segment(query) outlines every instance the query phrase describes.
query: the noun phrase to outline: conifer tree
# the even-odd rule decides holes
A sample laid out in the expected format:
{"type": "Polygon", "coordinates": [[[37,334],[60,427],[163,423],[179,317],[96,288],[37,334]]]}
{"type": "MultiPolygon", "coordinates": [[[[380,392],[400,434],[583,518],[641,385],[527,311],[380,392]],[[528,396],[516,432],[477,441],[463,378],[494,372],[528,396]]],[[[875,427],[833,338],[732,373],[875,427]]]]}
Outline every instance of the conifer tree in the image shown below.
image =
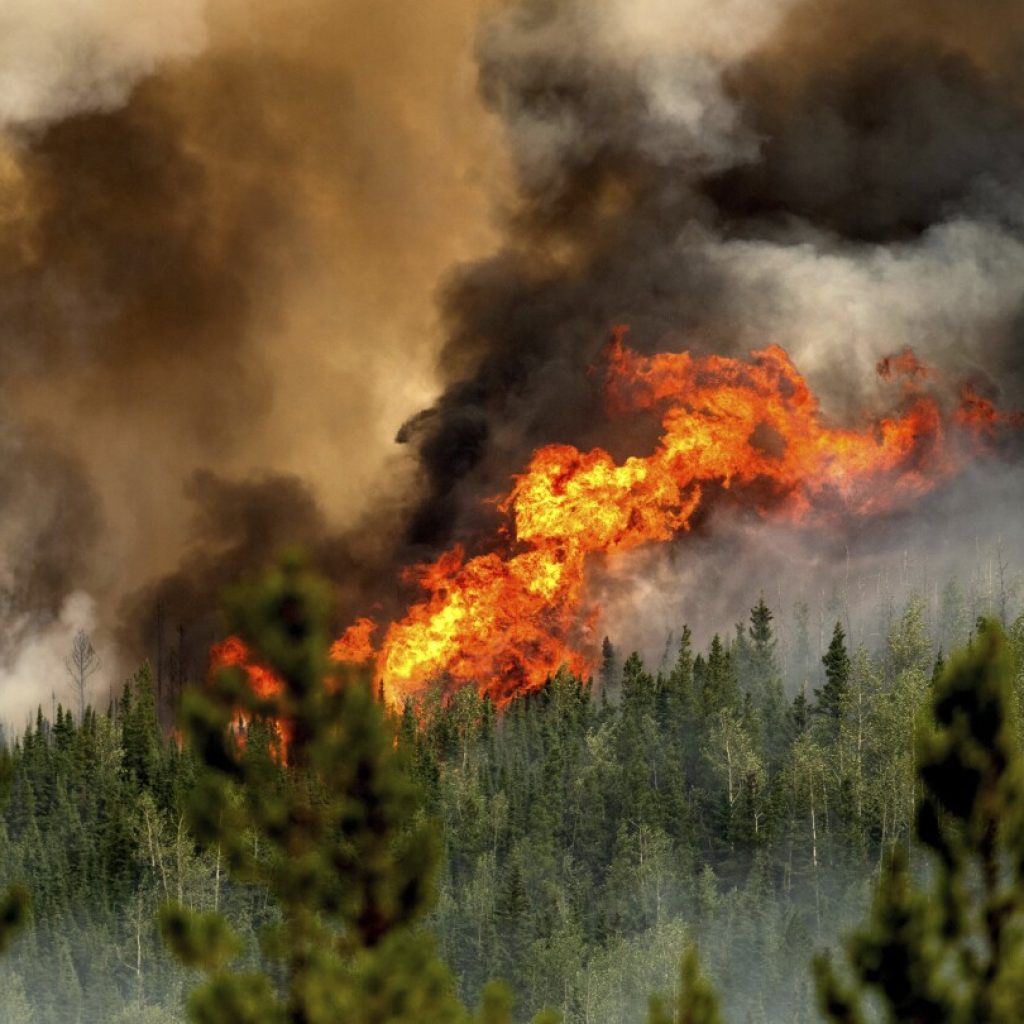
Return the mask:
{"type": "Polygon", "coordinates": [[[666,681],[668,700],[669,723],[676,722],[677,729],[682,724],[681,719],[691,717],[695,710],[694,679],[694,659],[692,641],[692,633],[689,626],[684,624],[681,633],[676,660],[670,671],[666,681]]]}
{"type": "Polygon", "coordinates": [[[154,685],[151,667],[146,663],[127,681],[121,702],[122,712],[121,717],[122,745],[124,753],[124,767],[141,786],[150,787],[157,783],[161,765],[161,735],[157,717],[154,685]]]}
{"type": "MultiPolygon", "coordinates": [[[[18,885],[11,885],[6,892],[0,890],[0,955],[7,951],[17,930],[25,923],[28,913],[28,895],[26,890],[18,885]]],[[[12,762],[9,754],[5,747],[0,747],[0,807],[5,803],[12,772],[12,762]]]]}
{"type": "Polygon", "coordinates": [[[719,635],[715,634],[711,643],[704,673],[702,699],[704,715],[710,715],[723,708],[730,708],[735,705],[737,697],[737,688],[732,660],[719,635]]]}
{"type": "Polygon", "coordinates": [[[816,706],[815,710],[824,715],[837,727],[844,715],[848,704],[851,664],[845,641],[845,631],[837,620],[828,650],[821,660],[825,669],[826,681],[823,687],[815,689],[816,706]]]}
{"type": "Polygon", "coordinates": [[[898,848],[883,874],[868,923],[848,944],[849,975],[846,979],[826,958],[816,961],[821,1006],[829,1021],[841,1024],[866,1022],[865,997],[868,991],[876,992],[885,1021],[1008,1024],[1019,1020],[1024,993],[1024,766],[1014,724],[1012,684],[1014,668],[999,626],[987,622],[970,650],[954,658],[934,689],[930,721],[918,739],[918,769],[924,792],[917,813],[917,838],[931,856],[932,868],[922,879],[919,872],[911,872],[906,853],[898,848]]]}
{"type": "Polygon", "coordinates": [[[183,962],[206,969],[210,978],[189,1000],[190,1017],[197,1024],[231,1021],[235,1024],[326,1024],[332,1022],[458,1021],[463,1018],[449,975],[416,925],[427,905],[438,854],[432,831],[417,817],[413,786],[400,769],[387,726],[367,680],[335,678],[327,658],[327,596],[324,585],[291,559],[259,585],[238,589],[229,599],[229,623],[281,678],[282,692],[262,697],[252,692],[238,673],[223,673],[207,693],[190,693],[185,710],[186,727],[204,765],[193,803],[193,823],[200,837],[223,844],[236,877],[265,886],[280,908],[281,926],[262,935],[263,952],[282,966],[272,974],[230,970],[241,945],[223,917],[168,906],[161,917],[165,937],[183,962]],[[229,724],[240,716],[274,723],[282,736],[288,772],[272,772],[270,758],[240,757],[230,742],[229,724]],[[268,853],[256,858],[246,831],[256,832],[268,853]]]}
{"type": "Polygon", "coordinates": [[[618,662],[617,653],[613,644],[609,637],[605,636],[602,642],[601,651],[601,663],[598,678],[601,700],[606,703],[617,685],[618,677],[618,662]]]}
{"type": "Polygon", "coordinates": [[[776,652],[778,642],[772,626],[773,616],[762,595],[750,614],[748,658],[751,677],[750,682],[758,711],[762,719],[764,732],[768,748],[773,755],[779,755],[783,744],[785,713],[785,697],[776,652]]]}
{"type": "Polygon", "coordinates": [[[791,735],[798,738],[805,733],[810,721],[810,705],[807,699],[805,689],[801,689],[791,704],[789,712],[789,723],[791,735]]]}

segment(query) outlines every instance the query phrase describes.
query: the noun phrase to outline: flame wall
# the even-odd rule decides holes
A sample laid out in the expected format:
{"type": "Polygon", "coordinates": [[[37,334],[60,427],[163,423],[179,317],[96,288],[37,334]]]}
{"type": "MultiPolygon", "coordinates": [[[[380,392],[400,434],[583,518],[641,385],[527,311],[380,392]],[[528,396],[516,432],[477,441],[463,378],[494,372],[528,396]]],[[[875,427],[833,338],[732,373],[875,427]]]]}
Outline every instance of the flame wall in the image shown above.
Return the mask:
{"type": "Polygon", "coordinates": [[[922,360],[1007,406],[1020,405],[1023,321],[1021,11],[1003,0],[910,2],[739,0],[435,3],[225,0],[127,16],[115,0],[92,0],[72,23],[52,4],[16,4],[14,42],[1,50],[0,293],[5,438],[0,463],[8,511],[0,538],[8,646],[57,615],[67,593],[87,588],[131,655],[170,650],[180,624],[194,662],[216,630],[207,614],[222,583],[297,539],[340,581],[343,613],[399,614],[409,601],[398,571],[462,543],[470,557],[490,546],[501,519],[493,503],[541,444],[604,448],[617,462],[652,449],[661,430],[657,417],[610,417],[592,375],[612,324],[628,322],[640,354],[679,350],[738,357],[780,343],[839,424],[882,411],[887,401],[874,364],[910,344],[922,360]]]}

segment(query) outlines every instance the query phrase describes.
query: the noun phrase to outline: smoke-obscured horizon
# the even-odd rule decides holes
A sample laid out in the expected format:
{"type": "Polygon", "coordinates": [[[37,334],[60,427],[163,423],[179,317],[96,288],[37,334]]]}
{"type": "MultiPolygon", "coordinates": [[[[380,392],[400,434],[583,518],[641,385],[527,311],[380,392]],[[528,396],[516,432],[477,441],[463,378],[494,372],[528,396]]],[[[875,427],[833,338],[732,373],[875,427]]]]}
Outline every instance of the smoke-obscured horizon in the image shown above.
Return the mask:
{"type": "MultiPolygon", "coordinates": [[[[339,583],[342,614],[400,608],[397,568],[460,541],[472,548],[494,535],[496,495],[542,443],[602,444],[619,457],[650,445],[651,427],[606,418],[593,367],[614,324],[629,323],[634,347],[742,354],[771,342],[782,344],[840,420],[893,404],[873,370],[879,358],[909,345],[952,380],[966,379],[1007,406],[1024,406],[1024,148],[1023,13],[1009,2],[838,0],[567,0],[445,1],[412,9],[393,0],[191,3],[126,11],[120,0],[91,0],[71,15],[60,4],[19,3],[3,17],[14,29],[0,46],[0,299],[6,514],[0,563],[6,672],[0,678],[0,719],[19,720],[51,691],[14,668],[27,641],[57,623],[71,593],[91,594],[112,655],[155,657],[183,626],[197,660],[214,629],[219,589],[296,541],[339,583]]],[[[891,521],[836,527],[825,535],[757,528],[716,515],[690,543],[598,570],[611,629],[642,612],[650,633],[627,642],[649,648],[680,613],[720,629],[742,582],[770,587],[788,572],[784,606],[832,571],[867,579],[877,561],[916,544],[949,571],[994,534],[1019,549],[1020,474],[1007,460],[891,521]]]]}
{"type": "Polygon", "coordinates": [[[0,258],[2,475],[5,481],[0,583],[2,658],[0,717],[17,722],[49,699],[53,680],[38,681],[15,671],[22,645],[57,621],[69,594],[82,589],[94,597],[113,679],[138,656],[156,657],[155,617],[162,617],[171,650],[180,624],[188,635],[212,629],[221,584],[293,540],[334,551],[326,569],[350,567],[337,531],[372,513],[376,530],[358,543],[363,556],[390,540],[412,467],[394,451],[393,438],[404,419],[436,393],[434,281],[454,263],[486,249],[492,165],[501,159],[477,108],[471,50],[476,13],[461,0],[442,0],[425,12],[396,2],[188,2],[172,6],[100,0],[74,5],[33,2],[5,8],[0,56],[0,258]]]}

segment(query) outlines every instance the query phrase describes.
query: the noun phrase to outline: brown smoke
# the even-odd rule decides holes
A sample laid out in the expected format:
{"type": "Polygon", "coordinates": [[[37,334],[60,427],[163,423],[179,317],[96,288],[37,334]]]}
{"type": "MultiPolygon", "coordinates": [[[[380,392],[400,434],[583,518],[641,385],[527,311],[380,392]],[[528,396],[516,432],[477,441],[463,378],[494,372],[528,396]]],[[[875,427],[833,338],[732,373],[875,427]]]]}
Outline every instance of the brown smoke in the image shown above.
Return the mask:
{"type": "MultiPolygon", "coordinates": [[[[388,600],[397,565],[484,527],[480,498],[503,491],[537,445],[558,442],[641,450],[645,441],[608,424],[588,371],[615,323],[630,322],[634,346],[741,352],[780,341],[839,411],[864,404],[859,389],[881,356],[912,343],[926,362],[995,379],[1014,402],[1024,391],[1019,355],[1024,311],[1024,124],[1018,66],[1024,13],[1009,1],[776,0],[442,0],[416,5],[394,0],[225,0],[212,6],[201,54],[191,25],[159,61],[150,35],[124,43],[103,16],[98,51],[117,72],[83,92],[81,69],[55,75],[29,116],[0,128],[0,350],[5,423],[44,498],[44,508],[65,509],[75,580],[48,568],[53,585],[11,584],[6,601],[32,601],[53,617],[65,585],[88,588],[108,614],[127,593],[128,638],[144,649],[158,614],[169,628],[216,605],[216,590],[278,543],[301,540],[363,607],[388,600]]],[[[16,532],[24,550],[52,550],[53,516],[16,532]]]]}
{"type": "MultiPolygon", "coordinates": [[[[231,478],[301,475],[333,523],[352,520],[386,499],[393,479],[410,473],[390,452],[397,425],[432,394],[437,327],[431,298],[440,274],[482,249],[489,234],[485,198],[502,169],[492,129],[476,102],[471,53],[476,4],[445,0],[425,8],[392,1],[213,4],[204,52],[161,64],[137,68],[130,89],[122,79],[81,100],[82,74],[70,67],[24,123],[10,123],[0,138],[0,354],[4,361],[3,397],[12,432],[44,432],[75,472],[74,494],[88,494],[103,519],[90,515],[66,571],[109,606],[152,573],[172,567],[195,529],[190,506],[206,493],[187,485],[197,467],[231,478]]],[[[44,616],[55,614],[63,595],[23,580],[9,597],[44,616]]],[[[67,470],[49,472],[53,458],[40,456],[31,467],[75,521],[67,470]]],[[[61,556],[45,523],[26,547],[61,556]]],[[[112,64],[128,43],[103,37],[112,64]]]]}

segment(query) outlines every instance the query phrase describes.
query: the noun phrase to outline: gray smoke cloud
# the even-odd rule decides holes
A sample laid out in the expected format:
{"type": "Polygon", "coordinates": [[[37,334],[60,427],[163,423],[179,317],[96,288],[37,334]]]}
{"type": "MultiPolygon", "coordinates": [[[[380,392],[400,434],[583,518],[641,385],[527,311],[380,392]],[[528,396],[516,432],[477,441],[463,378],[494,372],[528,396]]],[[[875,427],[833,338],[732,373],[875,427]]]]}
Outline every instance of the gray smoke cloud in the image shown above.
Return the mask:
{"type": "MultiPolygon", "coordinates": [[[[741,354],[772,341],[785,346],[840,420],[891,402],[873,374],[877,359],[908,344],[954,379],[969,376],[1007,405],[1022,404],[1020,337],[1024,306],[1020,49],[1024,16],[1005,0],[919,2],[758,0],[442,1],[413,15],[398,1],[184,4],[136,19],[117,1],[14,6],[0,53],[0,218],[0,347],[8,372],[1,391],[10,438],[35,438],[19,461],[56,505],[81,498],[81,534],[66,561],[45,516],[20,518],[5,549],[12,602],[31,607],[32,621],[56,621],[67,593],[85,587],[133,657],[154,652],[155,622],[188,627],[200,658],[221,584],[272,556],[271,546],[301,540],[339,581],[343,612],[400,609],[397,568],[461,540],[472,549],[492,542],[498,513],[481,499],[502,493],[539,444],[604,445],[617,457],[650,450],[658,424],[606,419],[595,364],[614,324],[629,323],[634,347],[741,354]],[[53,552],[57,582],[26,578],[15,552],[53,552]]],[[[922,530],[949,512],[922,505],[922,530]]],[[[717,540],[694,545],[712,560],[717,540]]]]}
{"type": "MultiPolygon", "coordinates": [[[[0,351],[6,368],[0,389],[4,436],[0,474],[12,482],[0,553],[0,584],[9,621],[0,661],[17,662],[20,646],[58,620],[70,594],[83,589],[96,600],[97,643],[118,639],[123,659],[106,659],[112,676],[173,646],[179,634],[207,633],[225,577],[273,558],[276,541],[305,541],[319,557],[340,526],[371,562],[398,531],[387,526],[413,471],[408,459],[391,453],[394,431],[433,392],[436,325],[430,291],[441,269],[481,248],[488,233],[483,182],[498,150],[474,100],[469,44],[476,8],[459,0],[443,0],[420,17],[396,0],[339,5],[318,0],[128,5],[117,0],[19,4],[4,7],[0,63],[0,351]],[[269,522],[278,511],[286,518],[260,545],[223,545],[215,521],[220,514],[269,522]],[[159,610],[169,635],[158,643],[152,622],[159,610]],[[376,531],[362,538],[358,522],[372,512],[376,531]],[[232,506],[209,480],[241,496],[232,506]],[[314,513],[293,495],[300,479],[314,513]]],[[[326,562],[354,588],[366,577],[342,553],[326,562]]],[[[12,675],[0,685],[0,719],[21,702],[12,675]]]]}
{"type": "Polygon", "coordinates": [[[658,5],[584,4],[506,3],[486,22],[479,41],[482,97],[505,122],[517,174],[518,198],[508,214],[505,248],[456,279],[444,298],[450,334],[442,357],[453,381],[435,407],[409,423],[401,438],[417,444],[430,487],[410,535],[420,543],[440,545],[474,530],[480,495],[494,491],[507,468],[524,464],[534,447],[554,440],[623,449],[622,426],[605,422],[587,366],[597,361],[611,323],[631,323],[631,343],[646,350],[670,347],[741,354],[772,341],[785,345],[839,418],[882,404],[873,367],[880,357],[910,344],[951,377],[980,376],[1010,405],[1022,398],[1018,339],[1022,301],[1020,92],[1012,58],[1022,25],[1011,5],[991,4],[988,32],[962,4],[915,5],[889,19],[873,4],[753,4],[744,40],[725,47],[716,28],[736,12],[708,11],[709,23],[688,35],[685,20],[650,22],[655,32],[619,34],[624,24],[642,22],[658,5]]]}
{"type": "Polygon", "coordinates": [[[71,5],[65,0],[8,0],[0,14],[0,125],[5,128],[39,126],[74,114],[114,109],[123,104],[138,81],[169,61],[189,59],[203,50],[207,38],[203,0],[177,0],[173,5],[154,0],[82,0],[71,5]]]}
{"type": "MultiPolygon", "coordinates": [[[[503,118],[516,172],[517,198],[507,211],[504,247],[454,280],[443,298],[449,335],[441,359],[451,382],[436,405],[409,422],[399,438],[417,447],[428,485],[408,538],[429,550],[494,529],[480,498],[501,491],[506,477],[544,443],[600,444],[618,455],[649,450],[654,433],[603,418],[598,379],[588,375],[614,323],[631,323],[630,343],[642,350],[680,349],[743,355],[770,342],[782,344],[822,396],[828,413],[848,423],[893,406],[874,369],[880,358],[910,345],[951,382],[967,379],[1012,408],[1024,402],[1020,340],[1024,295],[1022,99],[1018,54],[1024,23],[1013,4],[988,3],[984,14],[955,2],[905,4],[896,15],[880,3],[770,3],[670,11],[659,4],[503,3],[485,22],[478,41],[481,97],[503,118]]],[[[818,592],[824,578],[852,573],[863,582],[906,549],[939,574],[966,571],[977,537],[1007,536],[1009,552],[1020,548],[1015,516],[1021,474],[1000,462],[987,475],[954,485],[913,511],[912,530],[900,520],[833,524],[824,537],[711,514],[697,537],[596,568],[594,587],[605,609],[604,627],[651,655],[686,616],[705,634],[745,615],[753,579],[769,585],[780,614],[797,600],[827,603],[818,592]],[[982,523],[974,510],[980,494],[989,505],[982,523]]],[[[861,583],[858,616],[882,593],[861,583]]]]}

